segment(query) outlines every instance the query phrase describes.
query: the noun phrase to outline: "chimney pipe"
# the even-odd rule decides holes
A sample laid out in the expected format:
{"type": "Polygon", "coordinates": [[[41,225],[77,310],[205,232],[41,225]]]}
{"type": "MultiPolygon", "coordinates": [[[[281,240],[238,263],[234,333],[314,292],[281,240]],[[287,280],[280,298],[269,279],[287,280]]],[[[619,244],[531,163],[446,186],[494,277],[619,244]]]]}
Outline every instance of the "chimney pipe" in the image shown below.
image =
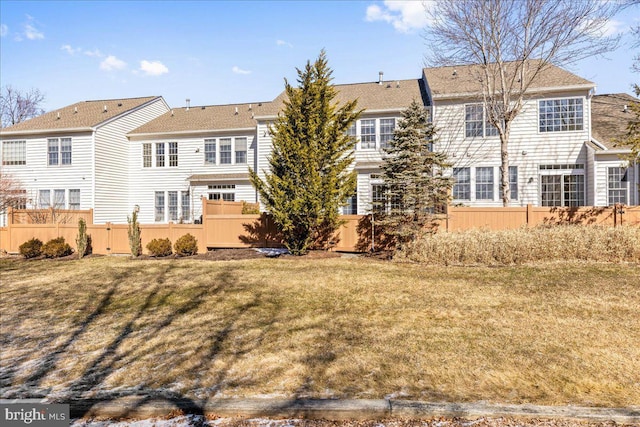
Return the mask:
{"type": "Polygon", "coordinates": [[[190,100],[188,97],[186,100],[186,110],[188,111],[190,108],[190,100]]]}
{"type": "Polygon", "coordinates": [[[383,71],[380,71],[379,74],[379,79],[378,84],[382,85],[383,81],[383,73],[384,75],[383,71]]]}

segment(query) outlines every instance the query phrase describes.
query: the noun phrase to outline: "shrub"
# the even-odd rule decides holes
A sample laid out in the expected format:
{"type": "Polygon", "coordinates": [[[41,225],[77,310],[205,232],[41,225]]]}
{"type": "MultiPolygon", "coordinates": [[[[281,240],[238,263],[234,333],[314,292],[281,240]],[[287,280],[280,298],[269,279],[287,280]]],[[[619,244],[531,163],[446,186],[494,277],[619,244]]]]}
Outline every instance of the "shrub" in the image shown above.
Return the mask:
{"type": "Polygon", "coordinates": [[[19,250],[20,254],[24,256],[27,259],[38,257],[42,254],[42,248],[43,244],[40,240],[36,238],[32,238],[19,246],[19,250]]]}
{"type": "Polygon", "coordinates": [[[44,244],[42,248],[42,253],[48,258],[57,258],[67,256],[73,253],[73,250],[69,244],[64,241],[66,240],[62,237],[51,239],[51,240],[44,244]]]}
{"type": "Polygon", "coordinates": [[[243,215],[250,214],[260,214],[260,212],[259,203],[250,203],[243,200],[242,213],[243,215]]]}
{"type": "Polygon", "coordinates": [[[83,258],[89,252],[90,246],[90,238],[86,232],[86,224],[85,220],[81,218],[78,222],[78,234],[76,240],[77,250],[79,258],[83,258]]]}
{"type": "Polygon", "coordinates": [[[137,218],[137,212],[138,211],[134,210],[131,217],[127,216],[128,228],[128,237],[130,249],[132,256],[135,257],[142,255],[141,230],[137,218]]]}
{"type": "Polygon", "coordinates": [[[189,234],[185,234],[176,240],[174,245],[174,249],[176,254],[182,256],[188,256],[197,254],[198,247],[197,240],[193,235],[189,234]]]}
{"type": "Polygon", "coordinates": [[[167,238],[162,239],[154,239],[149,242],[146,247],[150,254],[155,257],[161,257],[168,256],[172,254],[172,248],[171,241],[167,238]]]}

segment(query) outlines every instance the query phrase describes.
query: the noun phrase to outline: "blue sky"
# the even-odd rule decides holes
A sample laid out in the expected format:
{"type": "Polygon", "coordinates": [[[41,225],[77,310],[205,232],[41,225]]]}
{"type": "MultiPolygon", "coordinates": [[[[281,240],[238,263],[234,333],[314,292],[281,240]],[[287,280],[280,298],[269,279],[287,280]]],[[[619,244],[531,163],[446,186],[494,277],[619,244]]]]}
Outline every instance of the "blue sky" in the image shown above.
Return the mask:
{"type": "MultiPolygon", "coordinates": [[[[321,49],[326,49],[335,83],[351,83],[377,80],[379,71],[384,71],[385,79],[407,79],[420,77],[426,47],[421,30],[425,24],[420,2],[346,1],[181,1],[12,1],[0,0],[0,86],[10,85],[19,90],[38,88],[46,95],[45,109],[50,110],[86,100],[162,95],[173,108],[183,106],[187,97],[193,105],[226,104],[272,100],[283,90],[283,78],[295,81],[296,69],[317,57],[321,49]]],[[[611,31],[624,33],[621,47],[604,58],[589,59],[573,66],[570,70],[598,84],[597,93],[631,92],[631,84],[640,80],[640,76],[630,71],[632,55],[627,28],[640,22],[640,8],[626,10],[611,24],[611,31]]]]}

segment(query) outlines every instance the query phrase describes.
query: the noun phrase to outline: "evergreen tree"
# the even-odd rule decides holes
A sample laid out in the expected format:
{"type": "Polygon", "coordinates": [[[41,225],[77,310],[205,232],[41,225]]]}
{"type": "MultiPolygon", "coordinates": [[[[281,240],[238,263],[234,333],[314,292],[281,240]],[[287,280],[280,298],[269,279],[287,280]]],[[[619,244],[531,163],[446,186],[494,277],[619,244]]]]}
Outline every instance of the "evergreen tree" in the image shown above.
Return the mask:
{"type": "Polygon", "coordinates": [[[378,215],[378,224],[382,226],[384,233],[393,236],[399,247],[419,236],[433,221],[437,212],[441,211],[448,200],[453,179],[444,175],[444,171],[451,166],[444,153],[433,152],[432,147],[436,132],[429,120],[422,104],[414,100],[408,108],[402,112],[402,118],[394,132],[394,137],[385,150],[384,162],[382,166],[385,189],[385,201],[373,206],[378,215]]]}
{"type": "Polygon", "coordinates": [[[340,108],[335,100],[337,93],[334,87],[330,85],[332,72],[327,63],[326,55],[323,50],[313,65],[308,61],[304,70],[298,69],[297,88],[285,81],[285,91],[288,99],[284,103],[284,109],[270,128],[273,149],[269,159],[269,171],[265,171],[264,182],[255,171],[250,170],[251,180],[283,236],[285,245],[292,254],[302,255],[314,244],[322,246],[332,237],[340,224],[339,209],[356,189],[356,173],[351,169],[355,139],[347,135],[347,131],[361,111],[355,111],[356,101],[345,102],[340,108]]]}

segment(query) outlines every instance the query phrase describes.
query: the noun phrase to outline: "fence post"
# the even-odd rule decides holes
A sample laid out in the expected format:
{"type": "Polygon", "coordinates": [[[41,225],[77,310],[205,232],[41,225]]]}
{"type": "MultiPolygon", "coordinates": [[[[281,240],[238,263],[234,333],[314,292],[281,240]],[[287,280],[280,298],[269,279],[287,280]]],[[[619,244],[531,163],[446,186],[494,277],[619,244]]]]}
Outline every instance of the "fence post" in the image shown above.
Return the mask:
{"type": "Polygon", "coordinates": [[[526,226],[529,227],[531,226],[532,216],[533,218],[532,211],[532,204],[527,204],[526,207],[526,226]]]}

